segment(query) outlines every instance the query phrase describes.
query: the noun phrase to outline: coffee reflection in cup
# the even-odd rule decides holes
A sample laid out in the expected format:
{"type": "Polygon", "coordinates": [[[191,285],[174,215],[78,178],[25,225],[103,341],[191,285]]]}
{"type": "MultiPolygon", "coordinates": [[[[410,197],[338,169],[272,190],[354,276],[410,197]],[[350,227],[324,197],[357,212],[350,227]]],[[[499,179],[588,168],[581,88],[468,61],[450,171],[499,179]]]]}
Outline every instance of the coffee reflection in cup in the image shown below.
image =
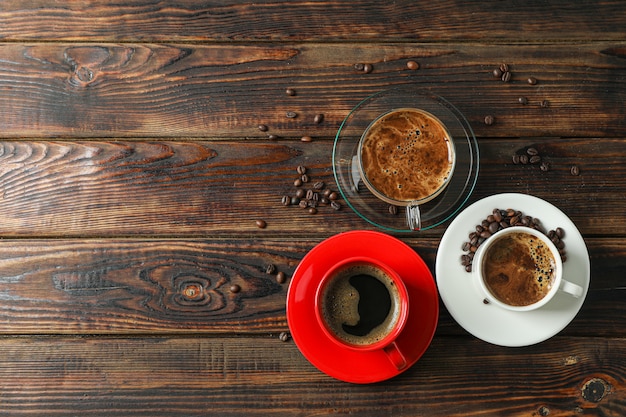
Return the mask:
{"type": "MultiPolygon", "coordinates": [[[[433,115],[423,110],[410,108],[399,108],[381,115],[370,124],[361,137],[358,148],[358,165],[361,178],[368,189],[377,197],[390,204],[398,206],[416,207],[435,198],[445,189],[451,178],[455,164],[455,153],[452,138],[443,123],[433,115]]],[[[415,228],[419,230],[419,217],[417,223],[415,228]]],[[[409,224],[413,220],[408,218],[409,224]]]]}

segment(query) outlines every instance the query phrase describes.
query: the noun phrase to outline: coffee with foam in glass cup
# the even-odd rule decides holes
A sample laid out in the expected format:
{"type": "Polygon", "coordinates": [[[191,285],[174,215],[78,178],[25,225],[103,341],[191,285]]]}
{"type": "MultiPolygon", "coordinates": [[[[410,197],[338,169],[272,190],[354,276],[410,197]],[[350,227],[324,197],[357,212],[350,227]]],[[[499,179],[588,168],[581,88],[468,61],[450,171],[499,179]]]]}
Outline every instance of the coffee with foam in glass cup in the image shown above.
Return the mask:
{"type": "Polygon", "coordinates": [[[359,143],[358,152],[359,171],[366,186],[375,196],[390,204],[407,207],[407,220],[411,226],[416,220],[415,228],[419,229],[419,210],[416,206],[427,202],[438,196],[446,187],[452,175],[455,164],[455,154],[452,138],[443,123],[433,115],[423,110],[411,108],[399,108],[381,115],[370,124],[363,134],[359,143]],[[412,218],[416,213],[417,219],[412,218]]]}

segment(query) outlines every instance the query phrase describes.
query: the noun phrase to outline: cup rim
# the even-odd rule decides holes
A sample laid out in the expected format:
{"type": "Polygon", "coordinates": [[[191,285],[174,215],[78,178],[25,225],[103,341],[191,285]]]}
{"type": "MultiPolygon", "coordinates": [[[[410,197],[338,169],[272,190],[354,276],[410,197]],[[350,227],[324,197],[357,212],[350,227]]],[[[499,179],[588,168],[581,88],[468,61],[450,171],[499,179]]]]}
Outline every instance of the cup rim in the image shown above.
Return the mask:
{"type": "Polygon", "coordinates": [[[438,196],[446,189],[452,178],[456,164],[456,152],[454,140],[447,127],[437,116],[426,110],[415,107],[395,107],[380,114],[369,123],[362,133],[358,143],[356,156],[357,166],[361,178],[368,190],[378,198],[390,204],[398,206],[420,205],[428,202],[434,199],[438,196]],[[369,180],[364,171],[361,156],[364,139],[376,121],[389,114],[404,110],[409,110],[418,112],[424,114],[433,119],[442,126],[448,139],[450,152],[449,153],[452,157],[450,173],[441,186],[433,193],[421,199],[416,199],[398,200],[387,196],[376,188],[369,180]]]}
{"type": "Polygon", "coordinates": [[[409,307],[409,298],[408,291],[402,279],[399,274],[385,263],[371,257],[361,256],[355,256],[343,260],[334,265],[324,273],[318,284],[316,289],[314,302],[316,318],[324,334],[337,345],[354,350],[361,351],[371,351],[380,350],[390,345],[396,340],[403,330],[408,319],[409,307]],[[400,303],[399,308],[398,318],[393,330],[388,333],[385,337],[378,341],[367,345],[359,345],[351,343],[338,339],[328,327],[322,316],[321,310],[323,290],[334,273],[353,264],[369,264],[381,269],[389,276],[398,290],[400,303]]]}
{"type": "Polygon", "coordinates": [[[513,226],[500,230],[492,235],[481,245],[477,249],[473,262],[474,266],[472,272],[474,281],[477,282],[482,294],[490,303],[505,309],[518,312],[530,311],[538,309],[548,303],[556,294],[559,290],[561,282],[563,278],[563,264],[558,250],[553,242],[542,231],[526,226],[513,226]],[[500,300],[489,290],[482,277],[481,271],[483,258],[489,247],[500,238],[508,234],[520,232],[528,233],[540,239],[543,243],[547,245],[554,258],[556,272],[553,285],[548,293],[542,298],[534,303],[523,306],[516,306],[508,304],[500,300]]]}

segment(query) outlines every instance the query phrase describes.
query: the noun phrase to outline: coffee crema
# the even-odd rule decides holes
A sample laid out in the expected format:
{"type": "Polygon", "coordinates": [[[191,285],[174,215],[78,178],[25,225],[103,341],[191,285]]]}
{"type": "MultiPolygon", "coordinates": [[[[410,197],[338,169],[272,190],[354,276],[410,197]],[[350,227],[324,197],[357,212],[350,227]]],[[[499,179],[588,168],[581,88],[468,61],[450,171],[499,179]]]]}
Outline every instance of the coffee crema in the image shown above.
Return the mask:
{"type": "Polygon", "coordinates": [[[482,262],[483,278],[490,292],[500,301],[512,306],[525,306],[533,304],[541,300],[549,293],[556,278],[556,262],[548,246],[538,238],[528,233],[520,232],[510,234],[500,237],[488,247],[482,262]]]}
{"type": "Polygon", "coordinates": [[[394,330],[400,317],[400,310],[401,302],[398,290],[393,280],[382,270],[372,265],[366,264],[353,264],[345,267],[336,272],[325,285],[321,293],[321,314],[327,328],[336,338],[345,343],[358,346],[364,346],[376,343],[383,339],[394,330]]]}
{"type": "Polygon", "coordinates": [[[363,134],[359,149],[362,174],[373,188],[388,199],[403,202],[427,200],[439,194],[446,185],[454,167],[455,158],[450,136],[442,123],[434,115],[417,109],[403,108],[386,113],[374,121],[363,134]]]}

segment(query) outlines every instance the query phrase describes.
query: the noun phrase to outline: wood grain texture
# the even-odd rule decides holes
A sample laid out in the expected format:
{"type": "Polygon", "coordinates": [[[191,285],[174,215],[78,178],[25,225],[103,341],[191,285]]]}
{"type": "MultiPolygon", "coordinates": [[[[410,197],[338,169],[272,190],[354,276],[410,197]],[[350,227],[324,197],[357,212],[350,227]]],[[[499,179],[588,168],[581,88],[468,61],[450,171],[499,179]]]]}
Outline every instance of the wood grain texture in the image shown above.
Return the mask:
{"type": "MultiPolygon", "coordinates": [[[[0,142],[0,191],[3,215],[0,219],[0,237],[135,236],[172,236],[183,237],[248,235],[299,236],[326,236],[330,233],[373,226],[361,219],[341,200],[342,210],[336,211],[327,206],[320,207],[318,215],[309,215],[297,206],[285,207],[280,203],[282,195],[295,195],[296,168],[300,165],[308,167],[312,182],[322,181],[330,188],[337,190],[331,166],[332,145],[330,141],[301,142],[292,140],[272,141],[78,141],[23,141],[0,142]],[[260,230],[254,222],[263,218],[269,226],[260,230]]],[[[592,139],[521,138],[517,139],[479,140],[481,171],[472,201],[487,195],[503,192],[518,192],[532,194],[550,201],[572,218],[584,235],[621,235],[626,228],[626,213],[622,210],[626,201],[626,173],[621,174],[626,166],[626,139],[592,139]],[[530,145],[536,146],[551,165],[551,172],[542,172],[536,165],[528,166],[514,165],[511,158],[516,151],[530,145]],[[581,174],[575,177],[570,174],[571,165],[579,166],[581,174]],[[612,167],[614,175],[606,176],[607,165],[612,167]]],[[[424,234],[441,236],[442,227],[424,234]]]]}
{"type": "Polygon", "coordinates": [[[334,137],[341,122],[358,102],[371,94],[394,85],[415,84],[444,97],[460,109],[480,137],[525,136],[588,137],[597,136],[626,136],[626,125],[621,110],[626,98],[626,44],[617,42],[584,43],[573,45],[507,45],[406,43],[377,45],[374,49],[365,44],[251,44],[219,45],[150,44],[62,44],[52,43],[0,43],[0,123],[3,137],[105,137],[262,138],[270,134],[282,137],[334,137]],[[513,76],[508,84],[496,79],[490,72],[503,62],[509,63],[513,76]],[[359,62],[373,63],[374,71],[368,74],[354,70],[353,65],[359,62]],[[407,70],[406,63],[410,58],[421,62],[420,71],[407,70]],[[317,125],[313,120],[317,113],[325,114],[325,122],[317,125]],[[491,126],[484,125],[486,115],[494,116],[496,122],[491,126]],[[295,97],[284,94],[288,86],[297,90],[295,97]],[[261,123],[271,128],[266,134],[256,127],[261,123]],[[526,83],[529,76],[538,78],[536,86],[526,83]],[[521,105],[517,100],[526,96],[529,105],[521,105]],[[288,111],[296,112],[297,118],[285,117],[288,111]],[[546,109],[540,105],[544,100],[550,104],[546,109]]]}
{"type": "Polygon", "coordinates": [[[617,416],[626,413],[625,380],[626,344],[624,339],[556,338],[537,346],[518,349],[489,347],[483,342],[465,338],[436,338],[420,361],[403,374],[383,384],[355,385],[339,382],[318,371],[301,356],[293,342],[283,343],[274,334],[266,337],[209,339],[205,338],[0,338],[0,384],[3,411],[12,415],[114,415],[163,416],[167,415],[272,416],[362,415],[375,416],[408,416],[423,415],[452,417],[493,415],[524,416],[538,415],[567,416],[580,414],[596,416],[617,416]],[[595,388],[595,395],[589,392],[589,383],[595,388]],[[608,354],[613,360],[609,362],[603,360],[608,354]]]}
{"type": "Polygon", "coordinates": [[[58,0],[52,3],[42,0],[33,1],[5,0],[0,9],[0,39],[24,41],[54,38],[58,40],[169,41],[248,41],[367,40],[371,42],[390,41],[457,41],[478,40],[506,42],[533,42],[549,40],[584,41],[591,39],[623,40],[623,5],[618,1],[601,1],[573,2],[564,0],[500,1],[462,2],[449,0],[426,4],[409,0],[382,2],[368,0],[350,1],[276,1],[250,2],[238,0],[214,2],[128,0],[120,4],[97,0],[78,2],[70,0],[58,0]]]}
{"type": "MultiPolygon", "coordinates": [[[[314,240],[257,239],[171,240],[117,239],[95,240],[0,240],[0,333],[7,334],[186,334],[219,335],[275,332],[287,330],[285,311],[288,283],[278,284],[275,274],[268,274],[265,269],[270,263],[290,278],[302,257],[318,242],[314,240]],[[229,291],[232,284],[240,285],[241,291],[236,293],[229,291]]],[[[592,267],[590,291],[581,312],[562,334],[573,336],[622,337],[626,311],[622,308],[626,293],[623,283],[625,251],[620,239],[588,239],[592,267]]],[[[433,275],[438,239],[412,238],[404,240],[428,263],[433,275]]],[[[452,320],[443,305],[438,333],[452,335],[468,334],[452,320]]]]}

